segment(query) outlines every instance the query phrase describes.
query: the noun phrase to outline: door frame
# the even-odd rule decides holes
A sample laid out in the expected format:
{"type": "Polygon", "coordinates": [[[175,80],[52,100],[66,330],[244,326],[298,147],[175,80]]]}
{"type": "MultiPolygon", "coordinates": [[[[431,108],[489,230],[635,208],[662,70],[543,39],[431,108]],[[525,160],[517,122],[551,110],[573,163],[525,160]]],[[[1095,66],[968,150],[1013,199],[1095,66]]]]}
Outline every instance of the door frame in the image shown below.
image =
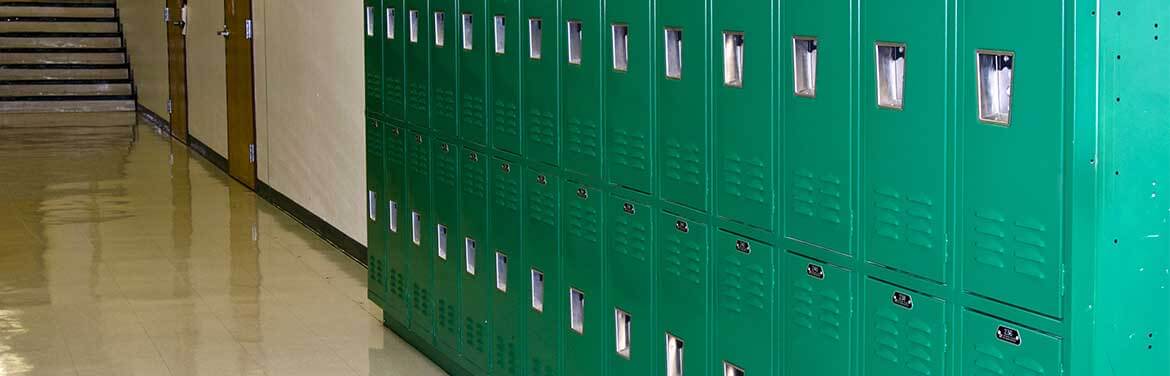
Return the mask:
{"type": "Polygon", "coordinates": [[[220,34],[225,38],[226,88],[228,152],[228,174],[253,190],[257,188],[257,163],[258,155],[256,143],[255,64],[254,49],[253,0],[224,0],[224,31],[220,34]]]}
{"type": "Polygon", "coordinates": [[[162,0],[166,9],[165,30],[167,41],[168,69],[168,101],[166,110],[169,115],[169,121],[171,136],[183,143],[188,143],[189,130],[188,75],[187,69],[188,65],[186,32],[187,10],[188,0],[162,0]]]}

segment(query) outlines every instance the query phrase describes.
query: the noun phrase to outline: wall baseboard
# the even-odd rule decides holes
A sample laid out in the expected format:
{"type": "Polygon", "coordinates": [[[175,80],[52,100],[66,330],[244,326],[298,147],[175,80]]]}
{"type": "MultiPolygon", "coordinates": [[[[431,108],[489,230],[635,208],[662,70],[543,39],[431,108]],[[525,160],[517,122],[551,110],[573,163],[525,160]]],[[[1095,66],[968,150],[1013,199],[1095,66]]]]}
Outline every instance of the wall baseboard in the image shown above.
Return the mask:
{"type": "Polygon", "coordinates": [[[187,139],[187,143],[190,149],[195,152],[227,174],[229,167],[227,158],[215,151],[192,135],[188,135],[187,139]]]}
{"type": "Polygon", "coordinates": [[[170,123],[162,117],[139,102],[137,105],[137,111],[140,117],[150,124],[162,130],[167,134],[171,134],[172,131],[170,123]]]}
{"type": "Polygon", "coordinates": [[[361,264],[367,266],[367,257],[368,249],[359,242],[351,238],[343,232],[326,221],[262,181],[258,181],[256,193],[261,197],[283,211],[287,213],[303,225],[330,243],[361,264]]]}

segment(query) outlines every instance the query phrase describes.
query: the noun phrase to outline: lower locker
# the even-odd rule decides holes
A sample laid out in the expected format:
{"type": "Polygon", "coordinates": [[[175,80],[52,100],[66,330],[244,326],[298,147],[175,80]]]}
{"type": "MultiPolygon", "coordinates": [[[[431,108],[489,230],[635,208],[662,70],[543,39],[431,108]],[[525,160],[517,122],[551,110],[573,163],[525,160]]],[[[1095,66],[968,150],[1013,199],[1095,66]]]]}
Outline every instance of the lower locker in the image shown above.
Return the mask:
{"type": "Polygon", "coordinates": [[[434,144],[434,153],[432,193],[435,217],[434,233],[435,237],[434,257],[435,287],[435,330],[437,343],[448,352],[458,354],[460,349],[460,275],[463,265],[458,223],[459,212],[458,199],[458,186],[460,155],[459,147],[448,141],[440,140],[434,144]]]}
{"type": "Polygon", "coordinates": [[[869,278],[866,282],[866,296],[863,310],[865,331],[864,347],[865,374],[877,376],[926,375],[943,375],[945,371],[945,357],[948,340],[946,321],[947,310],[945,301],[869,278]]]}
{"type": "Polygon", "coordinates": [[[612,343],[614,347],[604,351],[608,376],[649,376],[659,363],[655,360],[659,352],[660,338],[652,324],[654,320],[653,302],[654,290],[654,212],[651,206],[636,202],[617,195],[610,195],[605,211],[607,231],[605,253],[605,296],[608,310],[612,311],[612,322],[606,328],[608,335],[604,343],[612,343]]]}
{"type": "Polygon", "coordinates": [[[527,305],[526,293],[528,276],[521,270],[513,270],[512,265],[523,265],[522,238],[523,167],[506,160],[495,158],[495,165],[488,169],[492,171],[491,190],[492,197],[489,218],[493,260],[491,265],[494,284],[492,303],[493,338],[491,352],[493,360],[491,364],[492,374],[514,376],[522,374],[524,326],[524,309],[527,305]]]}
{"type": "Polygon", "coordinates": [[[755,375],[773,375],[772,357],[775,353],[773,335],[776,263],[777,256],[774,248],[770,245],[720,229],[712,246],[715,268],[715,302],[714,317],[715,355],[712,373],[730,376],[755,375]]]}
{"type": "Polygon", "coordinates": [[[560,375],[560,346],[562,314],[566,302],[562,294],[559,234],[560,222],[559,182],[556,177],[531,169],[525,177],[525,194],[526,202],[524,231],[525,267],[515,272],[528,274],[529,297],[525,311],[528,352],[526,366],[528,376],[547,376],[560,375]]]}
{"type": "Polygon", "coordinates": [[[407,251],[407,235],[409,231],[409,212],[405,209],[406,169],[405,152],[405,133],[399,124],[391,124],[386,131],[386,179],[387,239],[387,252],[386,257],[388,294],[386,302],[385,313],[402,324],[408,323],[408,283],[406,279],[407,251]]]}
{"type": "Polygon", "coordinates": [[[406,151],[408,156],[407,180],[408,186],[407,206],[409,210],[409,227],[411,232],[408,241],[408,260],[407,273],[409,284],[409,308],[410,313],[409,328],[423,338],[431,339],[433,335],[433,280],[434,220],[430,197],[431,155],[429,148],[430,141],[422,134],[412,132],[413,140],[407,143],[406,151]]]}
{"type": "Polygon", "coordinates": [[[784,276],[784,303],[785,311],[782,320],[785,324],[783,350],[786,357],[783,367],[785,375],[851,376],[854,369],[852,362],[853,302],[853,272],[795,254],[789,254],[786,266],[787,270],[780,274],[784,276]]]}
{"type": "Polygon", "coordinates": [[[1017,325],[1013,323],[968,310],[963,313],[963,325],[960,349],[962,356],[960,367],[964,376],[1018,375],[1023,376],[1044,376],[1064,374],[1062,363],[1062,345],[1059,339],[1017,325]]]}
{"type": "Polygon", "coordinates": [[[492,256],[487,243],[488,173],[487,157],[482,156],[480,152],[464,147],[460,171],[460,226],[462,258],[464,262],[461,273],[463,326],[462,356],[474,372],[485,374],[489,368],[489,349],[491,338],[490,324],[492,280],[492,256]]]}
{"type": "Polygon", "coordinates": [[[367,118],[366,131],[366,156],[367,212],[368,251],[367,255],[368,277],[368,297],[383,309],[387,308],[386,301],[388,297],[387,282],[388,273],[386,269],[387,248],[385,226],[391,214],[381,205],[386,199],[386,182],[384,158],[385,152],[384,134],[386,125],[375,119],[367,118]]]}
{"type": "Polygon", "coordinates": [[[657,371],[653,375],[677,376],[687,374],[701,374],[707,369],[710,344],[707,333],[707,324],[709,315],[707,293],[709,284],[708,277],[708,225],[663,210],[659,216],[657,236],[656,294],[654,299],[656,309],[657,343],[650,348],[665,349],[664,360],[665,372],[657,371]]]}
{"type": "Polygon", "coordinates": [[[602,352],[608,319],[606,307],[599,303],[604,301],[602,290],[603,264],[602,209],[605,198],[604,192],[599,189],[568,180],[562,185],[564,259],[565,289],[558,292],[568,297],[568,311],[565,317],[567,321],[561,330],[564,334],[565,358],[565,374],[587,376],[604,374],[602,352]]]}

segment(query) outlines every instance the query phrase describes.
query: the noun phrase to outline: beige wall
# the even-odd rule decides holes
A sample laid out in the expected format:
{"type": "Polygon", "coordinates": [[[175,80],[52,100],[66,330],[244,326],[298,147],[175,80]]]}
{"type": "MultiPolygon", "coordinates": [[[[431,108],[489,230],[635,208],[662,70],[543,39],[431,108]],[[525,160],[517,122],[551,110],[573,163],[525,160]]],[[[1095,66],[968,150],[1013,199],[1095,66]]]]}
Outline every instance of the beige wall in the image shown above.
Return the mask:
{"type": "Polygon", "coordinates": [[[187,43],[188,78],[189,133],[225,158],[228,154],[227,139],[226,86],[226,62],[224,38],[215,33],[223,29],[224,19],[223,1],[189,1],[188,8],[187,43]]]}
{"type": "Polygon", "coordinates": [[[139,102],[157,114],[167,119],[166,104],[169,97],[168,83],[167,42],[165,25],[163,21],[164,0],[123,0],[118,2],[120,15],[134,76],[139,102]]]}

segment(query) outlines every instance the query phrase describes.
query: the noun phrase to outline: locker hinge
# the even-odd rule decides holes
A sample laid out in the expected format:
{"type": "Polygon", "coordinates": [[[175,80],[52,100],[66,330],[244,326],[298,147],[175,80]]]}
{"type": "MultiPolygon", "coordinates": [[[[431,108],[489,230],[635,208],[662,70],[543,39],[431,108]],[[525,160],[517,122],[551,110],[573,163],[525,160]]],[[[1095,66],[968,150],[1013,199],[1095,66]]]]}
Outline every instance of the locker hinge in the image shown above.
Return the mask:
{"type": "Polygon", "coordinates": [[[256,161],[256,151],[255,144],[249,144],[249,162],[254,164],[256,161]]]}
{"type": "Polygon", "coordinates": [[[245,35],[246,39],[250,40],[253,39],[254,32],[253,31],[253,20],[248,18],[245,22],[245,35]]]}
{"type": "Polygon", "coordinates": [[[174,113],[173,112],[173,99],[168,99],[166,106],[166,110],[168,114],[174,113]]]}
{"type": "Polygon", "coordinates": [[[1060,289],[1060,296],[1066,296],[1066,275],[1067,269],[1065,264],[1061,264],[1059,280],[1060,286],[1059,291],[1060,289]]]}
{"type": "Polygon", "coordinates": [[[170,8],[165,6],[163,14],[164,19],[164,23],[169,23],[171,18],[170,13],[171,15],[170,8]]]}

